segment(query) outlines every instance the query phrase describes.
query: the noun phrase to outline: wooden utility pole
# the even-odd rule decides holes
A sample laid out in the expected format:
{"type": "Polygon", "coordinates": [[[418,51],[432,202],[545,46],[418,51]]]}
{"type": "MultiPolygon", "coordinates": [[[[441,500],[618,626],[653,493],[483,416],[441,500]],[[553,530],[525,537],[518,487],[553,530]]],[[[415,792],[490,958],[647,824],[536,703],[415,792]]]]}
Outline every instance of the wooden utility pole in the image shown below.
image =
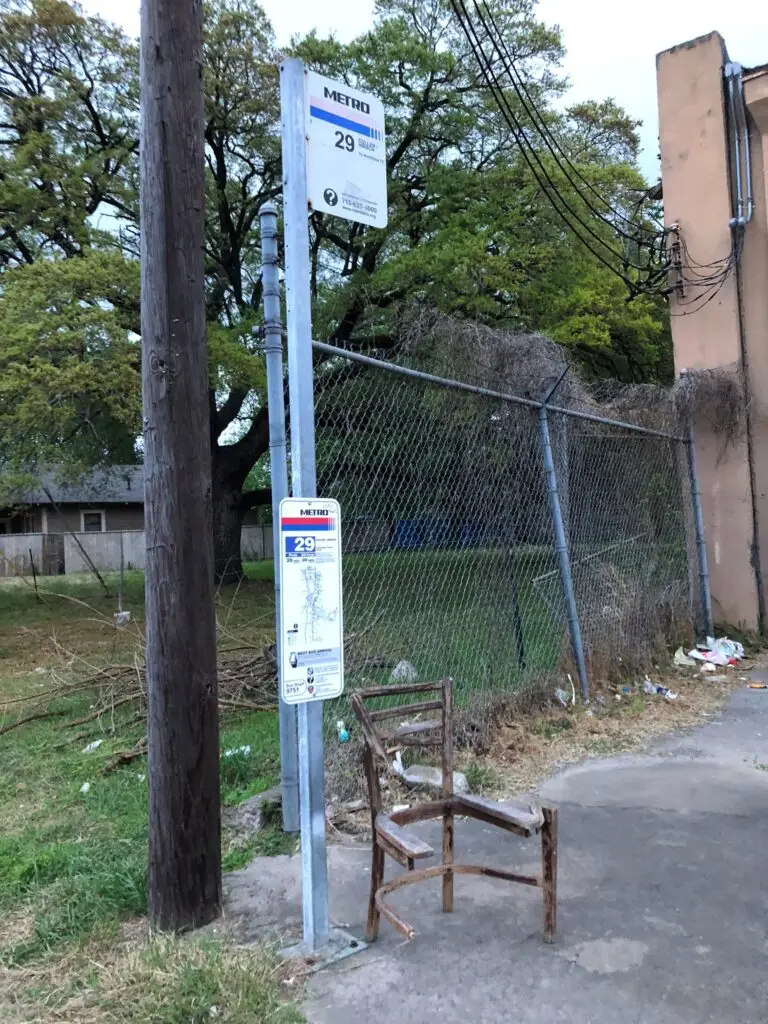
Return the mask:
{"type": "Polygon", "coordinates": [[[149,900],[151,924],[160,929],[183,930],[205,924],[219,913],[221,900],[219,757],[212,533],[211,472],[203,250],[204,238],[204,109],[202,71],[202,0],[141,0],[141,308],[145,471],[146,563],[146,617],[149,771],[149,900]]]}

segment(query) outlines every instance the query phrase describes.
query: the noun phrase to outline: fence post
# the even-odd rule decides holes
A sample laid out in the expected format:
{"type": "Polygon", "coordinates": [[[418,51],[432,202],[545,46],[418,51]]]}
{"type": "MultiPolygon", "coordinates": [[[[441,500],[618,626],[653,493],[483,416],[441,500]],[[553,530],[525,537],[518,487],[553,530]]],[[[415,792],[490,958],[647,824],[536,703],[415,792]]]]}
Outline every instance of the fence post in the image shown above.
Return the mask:
{"type": "Polygon", "coordinates": [[[585,657],[571,570],[570,556],[565,531],[558,489],[557,479],[551,443],[546,402],[551,396],[551,390],[539,410],[539,429],[549,501],[555,539],[555,543],[566,606],[571,643],[582,695],[585,703],[589,696],[589,685],[585,657]]]}
{"type": "MultiPolygon", "coordinates": [[[[273,516],[273,544],[276,644],[276,655],[278,667],[282,656],[280,619],[281,591],[279,532],[275,527],[281,500],[288,495],[287,450],[285,420],[282,348],[282,328],[278,263],[277,206],[269,201],[260,210],[265,351],[267,385],[271,489],[273,516]]],[[[283,831],[295,834],[300,830],[298,772],[298,751],[295,708],[285,703],[280,696],[278,683],[282,819],[283,831]]],[[[266,538],[262,526],[262,542],[266,538]]]]}
{"type": "Polygon", "coordinates": [[[689,474],[691,501],[693,513],[696,542],[701,609],[707,637],[714,635],[714,630],[707,553],[704,532],[704,524],[696,458],[696,437],[692,414],[688,420],[686,446],[689,474]]]}
{"type": "Polygon", "coordinates": [[[120,570],[118,600],[118,611],[122,613],[123,609],[124,591],[124,535],[122,529],[120,532],[120,570]]]}

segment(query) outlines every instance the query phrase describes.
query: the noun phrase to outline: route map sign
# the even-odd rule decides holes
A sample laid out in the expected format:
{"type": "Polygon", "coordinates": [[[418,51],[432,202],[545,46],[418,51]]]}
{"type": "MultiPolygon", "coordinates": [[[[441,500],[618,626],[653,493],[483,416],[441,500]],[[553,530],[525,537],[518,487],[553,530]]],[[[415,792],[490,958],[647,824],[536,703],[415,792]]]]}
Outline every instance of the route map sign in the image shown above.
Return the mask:
{"type": "Polygon", "coordinates": [[[329,499],[285,498],[280,503],[281,613],[282,644],[281,653],[281,696],[286,703],[293,704],[329,699],[340,695],[344,688],[340,508],[337,501],[329,499]]]}
{"type": "Polygon", "coordinates": [[[384,109],[380,100],[369,94],[363,93],[308,70],[306,74],[307,164],[308,198],[314,210],[376,227],[385,227],[387,223],[387,178],[384,109]]]}

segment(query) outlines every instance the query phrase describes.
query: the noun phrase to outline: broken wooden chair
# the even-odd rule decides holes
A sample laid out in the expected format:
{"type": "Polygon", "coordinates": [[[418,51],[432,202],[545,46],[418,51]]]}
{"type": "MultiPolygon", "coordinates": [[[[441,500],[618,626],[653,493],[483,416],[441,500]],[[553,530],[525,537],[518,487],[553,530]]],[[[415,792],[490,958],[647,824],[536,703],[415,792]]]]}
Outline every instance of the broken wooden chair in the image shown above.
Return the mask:
{"type": "Polygon", "coordinates": [[[385,897],[402,887],[442,875],[442,908],[445,913],[453,911],[453,883],[455,874],[474,874],[542,888],[544,908],[543,940],[553,943],[556,928],[557,810],[512,807],[475,796],[453,793],[452,680],[376,687],[358,691],[350,695],[350,703],[360,724],[364,739],[364,762],[370,801],[373,837],[371,881],[366,940],[373,942],[377,937],[381,914],[408,940],[414,936],[414,928],[385,902],[385,897]],[[540,833],[542,867],[541,876],[528,876],[495,868],[454,863],[454,820],[456,816],[470,817],[526,838],[540,833]],[[391,763],[387,746],[442,747],[442,794],[440,798],[388,814],[383,813],[378,761],[383,761],[389,770],[391,763]],[[415,871],[415,861],[434,856],[433,848],[406,827],[413,822],[442,817],[442,864],[415,871]],[[371,710],[365,704],[368,699],[417,694],[436,694],[432,700],[371,710]],[[407,873],[384,883],[386,854],[407,869],[407,873]],[[410,722],[391,728],[381,728],[380,723],[410,718],[410,722]],[[439,717],[415,722],[412,716],[429,712],[438,713],[439,717]]]}

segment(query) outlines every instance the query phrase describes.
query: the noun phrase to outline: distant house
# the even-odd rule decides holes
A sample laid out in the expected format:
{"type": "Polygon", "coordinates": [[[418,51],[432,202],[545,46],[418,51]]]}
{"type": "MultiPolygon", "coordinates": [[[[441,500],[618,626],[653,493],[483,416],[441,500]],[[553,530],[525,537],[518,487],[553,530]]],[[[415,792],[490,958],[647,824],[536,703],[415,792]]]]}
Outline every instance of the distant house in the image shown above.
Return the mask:
{"type": "Polygon", "coordinates": [[[60,474],[52,472],[43,475],[38,483],[14,497],[13,507],[0,511],[0,534],[22,534],[101,533],[111,531],[144,530],[143,489],[143,465],[122,465],[93,471],[69,482],[62,480],[60,474]]]}

